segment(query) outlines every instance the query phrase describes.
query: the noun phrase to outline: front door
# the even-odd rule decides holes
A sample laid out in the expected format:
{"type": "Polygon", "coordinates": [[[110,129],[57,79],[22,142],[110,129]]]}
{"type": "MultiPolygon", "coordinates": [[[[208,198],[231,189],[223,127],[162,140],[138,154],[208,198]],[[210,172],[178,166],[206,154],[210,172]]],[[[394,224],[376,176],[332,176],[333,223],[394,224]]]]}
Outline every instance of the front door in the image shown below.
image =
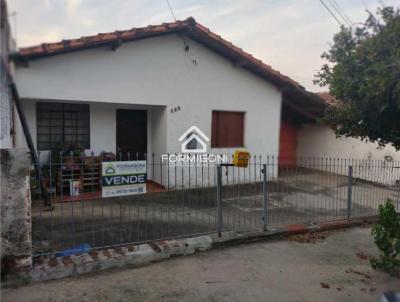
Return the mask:
{"type": "Polygon", "coordinates": [[[124,160],[141,160],[145,159],[145,154],[147,151],[147,110],[133,110],[117,109],[116,142],[117,140],[117,158],[124,160]]]}

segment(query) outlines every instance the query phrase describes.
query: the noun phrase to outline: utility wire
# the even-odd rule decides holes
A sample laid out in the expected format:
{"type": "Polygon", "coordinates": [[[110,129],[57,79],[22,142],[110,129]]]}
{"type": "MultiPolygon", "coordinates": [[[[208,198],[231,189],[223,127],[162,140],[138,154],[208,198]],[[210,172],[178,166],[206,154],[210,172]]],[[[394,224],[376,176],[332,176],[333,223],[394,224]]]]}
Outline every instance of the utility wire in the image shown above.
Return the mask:
{"type": "Polygon", "coordinates": [[[345,22],[346,23],[351,27],[353,24],[352,20],[350,19],[340,6],[335,0],[328,0],[333,8],[345,22]]]}
{"type": "Polygon", "coordinates": [[[365,7],[366,11],[370,10],[369,9],[369,8],[365,0],[361,0],[363,4],[365,7]]]}
{"type": "Polygon", "coordinates": [[[171,14],[172,15],[175,22],[177,21],[176,17],[171,6],[169,2],[169,0],[166,0],[168,6],[171,14]]]}
{"type": "Polygon", "coordinates": [[[321,4],[324,6],[331,16],[335,19],[337,23],[341,26],[343,25],[341,21],[339,21],[339,20],[331,10],[325,3],[323,0],[320,0],[321,4]]]}

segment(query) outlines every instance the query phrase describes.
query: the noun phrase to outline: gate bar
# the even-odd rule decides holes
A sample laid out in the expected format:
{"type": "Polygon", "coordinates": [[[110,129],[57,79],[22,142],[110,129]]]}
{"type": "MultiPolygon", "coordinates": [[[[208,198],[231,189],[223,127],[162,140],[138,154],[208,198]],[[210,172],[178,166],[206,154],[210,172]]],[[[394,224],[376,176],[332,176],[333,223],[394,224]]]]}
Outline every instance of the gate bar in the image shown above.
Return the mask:
{"type": "Polygon", "coordinates": [[[222,167],[223,166],[219,165],[217,167],[217,229],[218,235],[220,238],[223,230],[223,222],[222,203],[222,167]]]}
{"type": "Polygon", "coordinates": [[[353,167],[354,166],[350,165],[348,167],[348,190],[347,207],[347,216],[348,220],[350,220],[352,209],[352,183],[353,171],[353,167]]]}
{"type": "Polygon", "coordinates": [[[263,230],[266,231],[267,231],[268,219],[268,201],[267,182],[267,165],[265,164],[263,164],[262,172],[263,174],[263,230]]]}

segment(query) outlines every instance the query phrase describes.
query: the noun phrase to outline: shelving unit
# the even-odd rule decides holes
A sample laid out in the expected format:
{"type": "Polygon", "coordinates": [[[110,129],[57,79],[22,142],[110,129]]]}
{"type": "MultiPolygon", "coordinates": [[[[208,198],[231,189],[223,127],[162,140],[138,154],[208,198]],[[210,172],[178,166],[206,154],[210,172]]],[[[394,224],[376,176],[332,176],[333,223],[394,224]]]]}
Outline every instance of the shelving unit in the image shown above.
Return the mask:
{"type": "Polygon", "coordinates": [[[72,181],[80,181],[81,192],[93,192],[101,190],[101,170],[102,166],[101,161],[101,157],[88,156],[86,157],[67,157],[63,160],[63,164],[58,172],[57,177],[57,192],[69,195],[70,183],[72,181]]]}
{"type": "Polygon", "coordinates": [[[83,192],[92,192],[101,190],[101,178],[102,168],[101,157],[86,157],[82,159],[83,167],[81,181],[81,187],[83,192]]]}

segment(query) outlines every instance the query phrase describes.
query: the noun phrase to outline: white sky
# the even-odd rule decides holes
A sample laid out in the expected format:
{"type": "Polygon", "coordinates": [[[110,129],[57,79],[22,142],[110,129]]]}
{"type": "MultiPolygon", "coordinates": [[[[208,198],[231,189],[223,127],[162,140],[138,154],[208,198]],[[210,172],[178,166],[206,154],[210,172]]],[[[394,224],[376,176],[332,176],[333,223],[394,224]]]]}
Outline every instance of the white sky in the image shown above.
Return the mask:
{"type": "MultiPolygon", "coordinates": [[[[314,91],[327,90],[313,85],[312,80],[322,64],[320,55],[329,48],[329,44],[335,32],[339,31],[339,25],[318,0],[169,0],[177,19],[183,20],[191,16],[205,26],[284,74],[299,82],[309,90],[314,91]]],[[[120,30],[174,21],[165,0],[8,0],[11,25],[19,46],[28,46],[45,42],[51,42],[109,31],[120,30]]],[[[366,7],[374,12],[380,4],[399,6],[400,0],[335,0],[354,23],[362,22],[367,18],[366,7]]],[[[325,0],[326,4],[334,0],[325,0]]]]}

